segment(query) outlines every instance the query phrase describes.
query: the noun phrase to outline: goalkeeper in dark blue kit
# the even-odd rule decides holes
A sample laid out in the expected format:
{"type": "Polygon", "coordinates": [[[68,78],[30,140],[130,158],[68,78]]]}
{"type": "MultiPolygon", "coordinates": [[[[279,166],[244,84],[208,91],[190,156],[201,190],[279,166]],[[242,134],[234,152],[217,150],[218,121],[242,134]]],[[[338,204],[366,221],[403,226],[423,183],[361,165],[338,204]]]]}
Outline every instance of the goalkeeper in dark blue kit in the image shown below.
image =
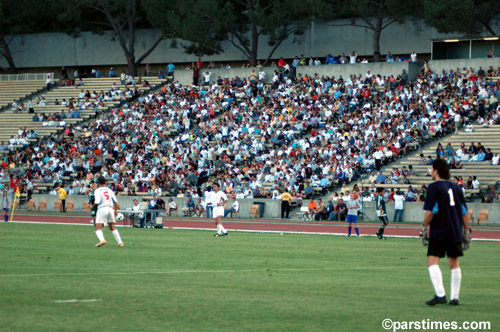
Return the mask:
{"type": "Polygon", "coordinates": [[[444,159],[437,159],[432,163],[431,172],[434,182],[428,186],[428,191],[424,206],[425,214],[424,221],[419,236],[424,246],[428,245],[428,269],[435,292],[435,297],[425,303],[428,305],[443,304],[447,302],[442,279],[442,275],[439,265],[439,259],[447,255],[451,273],[450,305],[458,305],[461,280],[461,271],[458,258],[463,255],[463,250],[467,250],[471,243],[471,238],[466,204],[462,189],[456,184],[450,181],[449,167],[444,159]],[[430,225],[429,237],[427,235],[427,229],[430,225]]]}

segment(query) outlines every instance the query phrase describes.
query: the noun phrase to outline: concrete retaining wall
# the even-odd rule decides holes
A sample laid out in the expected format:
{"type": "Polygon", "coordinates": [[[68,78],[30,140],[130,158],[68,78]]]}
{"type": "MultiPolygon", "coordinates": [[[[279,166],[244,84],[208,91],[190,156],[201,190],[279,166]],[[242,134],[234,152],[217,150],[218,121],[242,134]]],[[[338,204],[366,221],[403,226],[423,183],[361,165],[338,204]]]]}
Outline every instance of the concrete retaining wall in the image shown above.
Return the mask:
{"type": "MultiPolygon", "coordinates": [[[[403,69],[408,73],[410,81],[415,79],[418,74],[419,69],[422,67],[423,63],[411,63],[407,62],[389,63],[382,62],[380,63],[356,64],[355,65],[347,64],[328,65],[316,66],[302,66],[297,69],[297,74],[313,76],[317,74],[320,76],[333,76],[337,78],[341,76],[345,79],[352,75],[361,75],[364,77],[369,70],[373,74],[380,74],[384,76],[394,75],[394,77],[402,73],[403,69]]],[[[230,68],[232,69],[204,69],[203,72],[207,71],[211,72],[211,80],[215,81],[219,76],[222,78],[226,77],[233,78],[237,76],[241,78],[245,77],[248,78],[254,68],[230,68]]],[[[174,73],[174,79],[182,84],[192,84],[192,70],[179,70],[174,73]]],[[[272,82],[273,71],[279,69],[276,67],[263,67],[266,74],[265,82],[272,82]]],[[[258,68],[254,69],[258,72],[258,68]]]]}
{"type": "MultiPolygon", "coordinates": [[[[338,77],[342,76],[344,79],[352,75],[361,75],[364,77],[369,70],[373,74],[379,74],[383,76],[392,76],[396,77],[405,69],[410,80],[414,80],[423,66],[423,62],[412,63],[408,62],[401,62],[389,63],[381,62],[379,63],[357,64],[353,65],[349,64],[328,65],[316,66],[302,66],[297,69],[297,74],[313,76],[317,74],[320,76],[338,77]]],[[[481,65],[485,71],[491,66],[495,69],[500,66],[500,58],[485,58],[483,59],[438,60],[429,61],[430,67],[435,73],[440,74],[443,69],[447,71],[450,69],[456,70],[458,67],[461,71],[463,67],[472,68],[477,71],[481,65]]],[[[212,74],[211,78],[214,82],[219,76],[223,78],[226,76],[233,78],[237,76],[241,78],[250,76],[253,68],[233,68],[229,69],[208,69],[212,74]]],[[[175,71],[175,79],[182,84],[192,84],[192,71],[183,69],[175,71]]],[[[263,67],[266,74],[266,82],[271,82],[273,73],[278,67],[263,67]]]]}
{"type": "MultiPolygon", "coordinates": [[[[265,207],[264,218],[281,218],[281,201],[277,200],[263,199],[245,199],[239,200],[240,206],[240,214],[242,218],[250,218],[250,207],[256,202],[261,202],[265,203],[265,207]]],[[[500,225],[500,204],[495,203],[489,204],[473,203],[469,203],[468,208],[474,211],[473,217],[476,222],[480,209],[489,209],[489,220],[490,224],[500,225]]],[[[419,222],[423,221],[424,212],[422,211],[423,203],[411,202],[413,203],[405,203],[405,207],[403,217],[403,221],[419,222]]],[[[57,199],[57,196],[51,195],[32,195],[38,207],[38,202],[42,199],[47,199],[47,211],[54,211],[54,203],[57,199]]],[[[370,220],[377,221],[374,202],[365,202],[363,206],[366,217],[365,221],[370,220]]],[[[121,208],[131,208],[133,205],[133,199],[136,198],[141,201],[143,197],[125,196],[118,196],[121,208]]],[[[82,204],[87,201],[87,196],[83,195],[76,196],[68,196],[68,200],[75,200],[75,212],[82,212],[82,204]]],[[[179,210],[187,205],[187,198],[174,198],[179,210]]],[[[392,223],[394,214],[394,203],[387,204],[389,220],[392,223]]],[[[291,215],[293,219],[297,218],[297,213],[298,209],[293,209],[291,215]]],[[[227,206],[229,207],[233,204],[230,199],[227,206]]],[[[169,199],[164,197],[165,203],[169,199]]],[[[180,217],[183,212],[179,212],[180,217]]]]}
{"type": "Polygon", "coordinates": [[[483,58],[481,59],[468,59],[446,60],[435,60],[429,61],[430,68],[434,71],[434,73],[440,74],[443,69],[447,72],[452,68],[454,72],[458,67],[461,71],[464,67],[468,69],[472,68],[477,71],[481,65],[486,72],[490,65],[495,69],[500,66],[500,58],[483,58]]]}

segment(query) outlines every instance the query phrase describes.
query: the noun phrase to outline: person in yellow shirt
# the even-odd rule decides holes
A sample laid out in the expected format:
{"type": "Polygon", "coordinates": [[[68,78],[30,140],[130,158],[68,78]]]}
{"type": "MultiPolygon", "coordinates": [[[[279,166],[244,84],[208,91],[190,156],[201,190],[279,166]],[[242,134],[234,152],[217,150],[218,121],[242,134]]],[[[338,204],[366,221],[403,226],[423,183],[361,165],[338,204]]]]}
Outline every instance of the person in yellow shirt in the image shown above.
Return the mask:
{"type": "Polygon", "coordinates": [[[285,188],[284,192],[281,196],[281,202],[282,200],[281,209],[281,218],[289,218],[290,206],[290,202],[292,198],[292,197],[286,188],[285,188]]]}
{"type": "Polygon", "coordinates": [[[61,212],[65,213],[66,211],[65,204],[67,196],[67,192],[66,191],[62,186],[60,183],[56,189],[56,191],[58,195],[58,197],[61,202],[61,212]]]}

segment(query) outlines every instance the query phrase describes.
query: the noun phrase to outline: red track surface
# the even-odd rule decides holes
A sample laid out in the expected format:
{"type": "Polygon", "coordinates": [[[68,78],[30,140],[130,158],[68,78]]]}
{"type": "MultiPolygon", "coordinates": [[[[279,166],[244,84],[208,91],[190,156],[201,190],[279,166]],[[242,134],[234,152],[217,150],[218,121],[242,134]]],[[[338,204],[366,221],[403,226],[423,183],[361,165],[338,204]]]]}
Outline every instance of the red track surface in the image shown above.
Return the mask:
{"type": "MultiPolygon", "coordinates": [[[[230,231],[271,232],[296,233],[335,234],[345,234],[347,231],[347,224],[340,222],[316,222],[308,223],[296,220],[230,219],[224,219],[224,225],[230,231]]],[[[88,217],[69,216],[65,215],[58,216],[36,215],[14,215],[14,222],[26,222],[49,223],[91,225],[88,217]]],[[[216,229],[212,221],[204,218],[169,218],[165,220],[165,227],[172,229],[216,229]]],[[[389,224],[384,235],[388,236],[405,237],[417,237],[419,232],[419,225],[413,224],[389,224]]],[[[477,226],[473,227],[473,239],[478,240],[483,240],[500,241],[500,227],[477,226]]],[[[379,226],[375,223],[358,223],[361,235],[374,235],[379,226]]]]}

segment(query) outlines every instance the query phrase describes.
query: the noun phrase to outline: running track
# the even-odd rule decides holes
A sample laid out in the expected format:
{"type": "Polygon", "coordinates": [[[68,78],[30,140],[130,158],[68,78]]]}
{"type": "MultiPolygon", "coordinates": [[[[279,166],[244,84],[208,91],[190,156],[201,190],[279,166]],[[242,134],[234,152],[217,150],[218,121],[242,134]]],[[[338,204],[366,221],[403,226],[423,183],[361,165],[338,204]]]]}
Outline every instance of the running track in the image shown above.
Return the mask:
{"type": "MultiPolygon", "coordinates": [[[[259,219],[231,219],[225,218],[223,221],[225,226],[229,231],[287,233],[321,234],[330,235],[345,235],[347,231],[347,227],[345,222],[311,222],[307,223],[301,220],[259,219]]],[[[87,225],[92,226],[89,222],[89,217],[66,215],[25,215],[22,214],[14,216],[14,222],[87,225]]],[[[190,218],[170,217],[165,219],[164,225],[168,229],[183,229],[216,230],[212,221],[204,218],[190,218]]],[[[387,228],[384,235],[390,237],[408,237],[417,238],[419,232],[420,226],[416,224],[409,224],[391,223],[387,228]]],[[[492,241],[500,241],[500,227],[478,225],[472,226],[472,234],[473,240],[492,241]]],[[[374,236],[379,226],[375,223],[358,223],[360,231],[362,236],[370,235],[374,236]]]]}

